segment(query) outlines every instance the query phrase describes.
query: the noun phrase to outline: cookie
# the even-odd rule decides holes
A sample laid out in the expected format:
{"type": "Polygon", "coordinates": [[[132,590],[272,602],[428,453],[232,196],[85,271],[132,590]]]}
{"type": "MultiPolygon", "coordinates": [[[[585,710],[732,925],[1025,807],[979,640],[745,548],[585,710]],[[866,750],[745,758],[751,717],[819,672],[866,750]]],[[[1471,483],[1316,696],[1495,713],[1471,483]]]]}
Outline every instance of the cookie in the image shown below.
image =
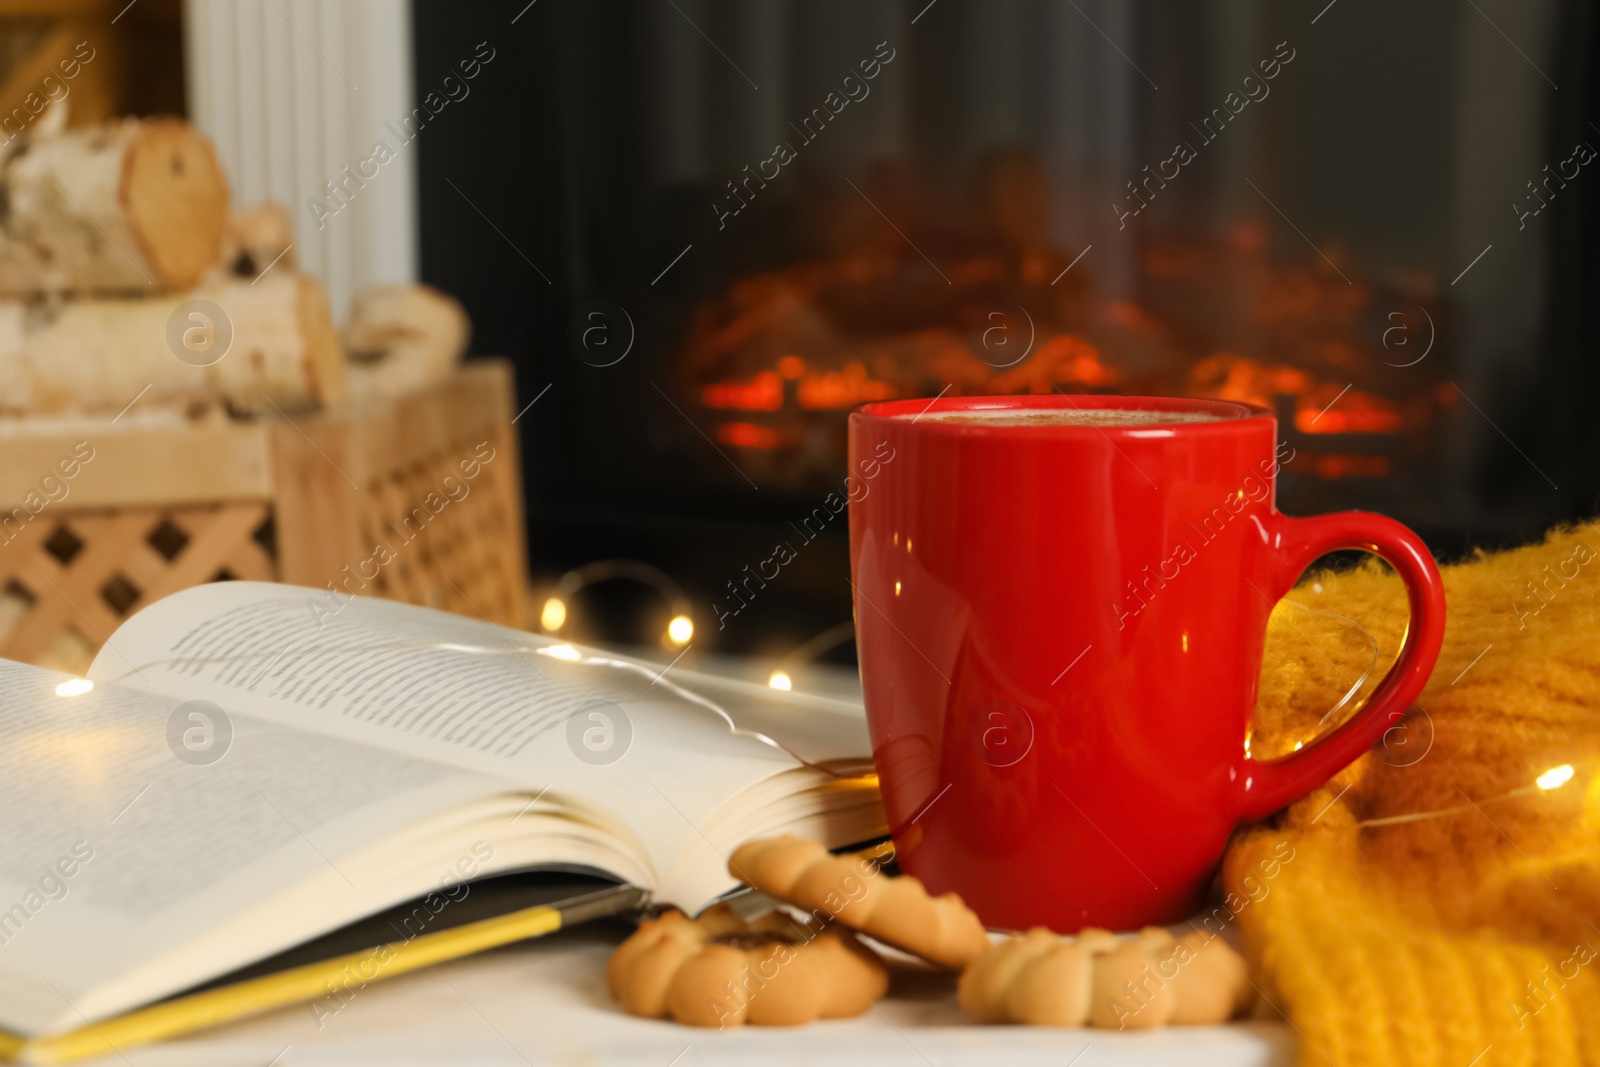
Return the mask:
{"type": "Polygon", "coordinates": [[[675,910],[645,923],[614,952],[606,971],[607,986],[614,999],[630,1014],[707,1027],[798,1025],[818,1019],[860,1015],[887,991],[887,971],[876,955],[846,930],[828,929],[773,913],[748,922],[720,904],[693,921],[675,910]]]}
{"type": "Polygon", "coordinates": [[[1166,1025],[1208,1025],[1227,1021],[1250,1005],[1253,995],[1243,959],[1221,939],[1199,930],[1177,939],[1163,929],[1149,928],[1127,941],[1102,930],[1086,929],[1075,938],[1063,938],[1044,928],[1037,928],[992,946],[969,965],[958,984],[958,1001],[976,1020],[1066,1027],[1089,1026],[1112,1029],[1145,1029],[1166,1025]]]}
{"type": "Polygon", "coordinates": [[[836,921],[888,944],[950,969],[960,969],[990,945],[981,921],[954,893],[932,898],[916,877],[883,875],[875,863],[861,857],[831,855],[820,843],[786,836],[749,842],[732,853],[728,871],[760,892],[810,912],[817,922],[836,921]]]}
{"type": "Polygon", "coordinates": [[[1176,1025],[1207,1025],[1245,1014],[1254,1006],[1258,995],[1256,987],[1250,982],[1247,961],[1220,937],[1198,930],[1179,938],[1173,959],[1180,962],[1177,977],[1173,980],[1178,1002],[1171,1024],[1176,1025]]]}

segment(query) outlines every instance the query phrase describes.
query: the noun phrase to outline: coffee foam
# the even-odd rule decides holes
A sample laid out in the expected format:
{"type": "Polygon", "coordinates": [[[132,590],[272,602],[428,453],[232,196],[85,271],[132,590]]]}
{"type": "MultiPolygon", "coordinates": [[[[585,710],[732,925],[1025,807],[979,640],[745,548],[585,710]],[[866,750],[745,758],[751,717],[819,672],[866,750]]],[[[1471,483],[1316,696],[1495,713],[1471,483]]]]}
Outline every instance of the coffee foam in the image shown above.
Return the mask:
{"type": "Polygon", "coordinates": [[[1166,410],[1119,408],[1108,409],[1030,408],[993,408],[989,409],[963,409],[928,413],[917,417],[940,422],[973,425],[1021,427],[1075,426],[1084,427],[1121,427],[1165,425],[1220,421],[1227,417],[1207,412],[1188,410],[1166,410]]]}

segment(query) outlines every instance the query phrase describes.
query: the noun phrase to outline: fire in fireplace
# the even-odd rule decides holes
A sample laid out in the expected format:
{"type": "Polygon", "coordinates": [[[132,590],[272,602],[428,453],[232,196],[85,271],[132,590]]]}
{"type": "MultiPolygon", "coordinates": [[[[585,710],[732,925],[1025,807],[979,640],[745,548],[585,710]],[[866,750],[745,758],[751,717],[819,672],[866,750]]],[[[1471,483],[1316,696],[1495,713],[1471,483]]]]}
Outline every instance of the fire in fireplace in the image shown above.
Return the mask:
{"type": "Polygon", "coordinates": [[[832,221],[819,254],[737,278],[696,307],[674,368],[679,394],[692,403],[702,427],[752,474],[769,483],[804,487],[842,467],[846,412],[867,401],[942,394],[1145,393],[1217,397],[1271,406],[1298,443],[1296,470],[1316,479],[1411,477],[1426,463],[1436,410],[1453,406],[1458,395],[1425,356],[1451,321],[1438,299],[1352,278],[1335,263],[1270,252],[1262,219],[1241,222],[1214,236],[1159,236],[1140,249],[1138,285],[1131,299],[1097,294],[1093,248],[1065,249],[1049,239],[1049,183],[1035,152],[1016,148],[996,153],[979,164],[968,203],[941,205],[934,194],[887,168],[838,184],[818,210],[832,221]]]}

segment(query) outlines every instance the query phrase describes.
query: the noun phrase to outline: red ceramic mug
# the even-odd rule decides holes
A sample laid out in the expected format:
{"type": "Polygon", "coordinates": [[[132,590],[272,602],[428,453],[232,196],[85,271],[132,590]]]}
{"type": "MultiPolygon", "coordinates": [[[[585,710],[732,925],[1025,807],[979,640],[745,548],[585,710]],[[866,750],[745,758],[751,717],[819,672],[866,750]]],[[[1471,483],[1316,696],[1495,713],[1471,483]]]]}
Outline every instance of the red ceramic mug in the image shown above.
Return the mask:
{"type": "Polygon", "coordinates": [[[904,400],[866,405],[849,419],[851,469],[867,489],[850,503],[851,558],[859,655],[874,756],[900,864],[935,892],[957,891],[991,928],[1122,929],[1181,920],[1197,911],[1234,825],[1267,815],[1325,782],[1393,726],[1421,690],[1440,650],[1445,598],[1435,565],[1420,538],[1389,518],[1361,511],[1292,519],[1275,510],[1276,419],[1264,409],[1216,400],[1058,396],[904,400]],[[1375,552],[1395,567],[1409,591],[1410,624],[1399,659],[1353,718],[1284,759],[1255,761],[1247,750],[1269,612],[1314,559],[1339,548],[1375,552]],[[1121,425],[1036,425],[951,421],[952,417],[993,419],[995,411],[1120,412],[1121,425]]]}

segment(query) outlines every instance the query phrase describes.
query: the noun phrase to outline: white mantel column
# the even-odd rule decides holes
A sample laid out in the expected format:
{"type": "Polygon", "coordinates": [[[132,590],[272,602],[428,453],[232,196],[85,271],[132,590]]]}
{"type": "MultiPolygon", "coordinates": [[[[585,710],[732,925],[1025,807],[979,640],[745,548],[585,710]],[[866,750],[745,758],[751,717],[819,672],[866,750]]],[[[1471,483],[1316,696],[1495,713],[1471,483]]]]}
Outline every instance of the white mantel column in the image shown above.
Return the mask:
{"type": "Polygon", "coordinates": [[[407,0],[184,0],[184,28],[190,119],[213,139],[229,179],[235,208],[271,199],[288,206],[295,230],[295,251],[303,270],[326,281],[335,318],[344,321],[352,292],[370,283],[416,281],[418,258],[415,144],[402,144],[392,131],[412,110],[411,10],[407,0]]]}

